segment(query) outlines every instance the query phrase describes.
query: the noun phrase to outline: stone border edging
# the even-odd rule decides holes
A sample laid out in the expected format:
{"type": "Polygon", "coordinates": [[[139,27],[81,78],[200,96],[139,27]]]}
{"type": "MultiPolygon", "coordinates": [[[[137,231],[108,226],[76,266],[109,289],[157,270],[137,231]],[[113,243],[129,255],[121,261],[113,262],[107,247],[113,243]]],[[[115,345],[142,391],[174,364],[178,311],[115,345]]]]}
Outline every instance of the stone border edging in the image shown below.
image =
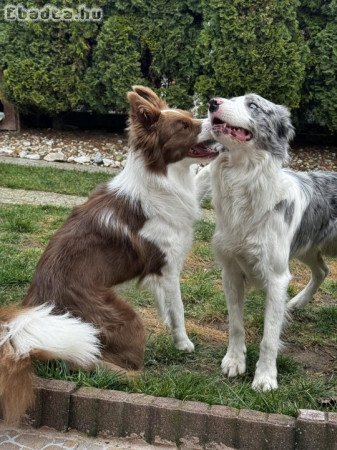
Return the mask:
{"type": "Polygon", "coordinates": [[[218,405],[210,406],[204,403],[167,398],[86,387],[77,388],[76,383],[59,380],[48,380],[35,378],[36,403],[28,415],[34,427],[48,426],[60,431],[75,429],[93,436],[99,435],[117,437],[137,436],[152,444],[174,444],[183,449],[218,449],[231,448],[247,450],[337,450],[337,413],[329,413],[312,410],[301,410],[298,419],[284,415],[264,413],[252,410],[238,409],[218,405]]]}

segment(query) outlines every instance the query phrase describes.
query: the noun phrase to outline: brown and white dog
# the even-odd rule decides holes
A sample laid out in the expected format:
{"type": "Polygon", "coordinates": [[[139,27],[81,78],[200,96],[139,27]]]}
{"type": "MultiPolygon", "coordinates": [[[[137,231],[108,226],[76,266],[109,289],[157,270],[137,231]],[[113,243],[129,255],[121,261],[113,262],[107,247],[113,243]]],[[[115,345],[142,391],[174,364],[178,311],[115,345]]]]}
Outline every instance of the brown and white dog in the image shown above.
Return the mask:
{"type": "Polygon", "coordinates": [[[151,288],[155,295],[160,315],[171,329],[176,348],[192,352],[194,348],[185,331],[184,312],[180,291],[179,277],[186,254],[192,242],[193,225],[199,214],[194,177],[190,166],[199,158],[210,158],[217,155],[216,151],[198,143],[208,134],[209,122],[196,119],[188,112],[172,109],[150,89],[136,85],[128,95],[131,110],[129,134],[130,151],[125,168],[122,172],[91,195],[87,202],[76,208],[51,240],[40,260],[22,307],[0,310],[0,391],[6,420],[13,421],[22,415],[32,400],[32,379],[31,359],[64,359],[83,367],[91,367],[97,363],[108,368],[140,369],[143,364],[145,334],[142,321],[132,307],[119,297],[112,287],[137,278],[151,288]]]}

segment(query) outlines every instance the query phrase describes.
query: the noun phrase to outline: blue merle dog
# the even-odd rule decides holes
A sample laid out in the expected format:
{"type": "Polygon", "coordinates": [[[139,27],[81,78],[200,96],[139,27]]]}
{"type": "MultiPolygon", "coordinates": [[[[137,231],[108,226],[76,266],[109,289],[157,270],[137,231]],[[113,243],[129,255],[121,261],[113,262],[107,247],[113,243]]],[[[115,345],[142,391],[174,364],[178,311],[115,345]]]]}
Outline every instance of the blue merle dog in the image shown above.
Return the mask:
{"type": "Polygon", "coordinates": [[[209,107],[209,119],[212,136],[227,149],[213,162],[197,174],[197,183],[202,191],[206,191],[210,180],[216,215],[216,229],[213,241],[216,256],[223,268],[223,285],[228,305],[229,321],[229,342],[227,352],[222,362],[222,371],[230,377],[244,373],[246,369],[246,353],[243,311],[245,288],[251,284],[266,291],[265,326],[252,389],[265,391],[277,388],[276,358],[280,345],[280,336],[287,310],[304,307],[310,300],[328,273],[328,269],[322,258],[323,254],[337,257],[337,174],[326,172],[299,173],[284,168],[288,160],[289,141],[295,136],[288,109],[253,94],[230,99],[216,98],[211,101],[209,107]],[[310,267],[312,274],[310,283],[297,295],[288,302],[287,290],[290,279],[289,260],[294,256],[310,267]]]}

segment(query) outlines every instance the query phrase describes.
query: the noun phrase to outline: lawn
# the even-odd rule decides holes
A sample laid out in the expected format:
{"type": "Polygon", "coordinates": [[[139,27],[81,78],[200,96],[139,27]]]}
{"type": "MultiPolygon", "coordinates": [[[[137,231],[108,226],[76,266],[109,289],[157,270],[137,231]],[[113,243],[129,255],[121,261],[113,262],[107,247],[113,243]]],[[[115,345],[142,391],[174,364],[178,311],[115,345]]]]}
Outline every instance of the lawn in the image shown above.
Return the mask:
{"type": "Polygon", "coordinates": [[[89,173],[72,170],[64,170],[52,168],[31,167],[0,163],[0,168],[1,178],[0,182],[1,186],[15,189],[38,190],[38,191],[53,192],[64,194],[83,196],[87,196],[97,185],[106,181],[112,178],[113,174],[105,173],[89,173]]]}
{"type": "MultiPolygon", "coordinates": [[[[213,404],[223,404],[241,408],[250,408],[267,412],[275,412],[296,415],[299,408],[320,409],[337,411],[337,301],[337,263],[328,260],[332,272],[313,302],[305,309],[294,314],[283,336],[286,346],[285,351],[278,357],[279,381],[279,390],[267,393],[258,393],[250,390],[263,326],[263,295],[259,292],[248,293],[245,310],[248,347],[248,370],[245,376],[230,380],[221,375],[220,366],[227,344],[227,313],[221,285],[220,270],[214,262],[210,242],[214,226],[208,210],[207,219],[198,223],[195,228],[195,242],[186,262],[182,277],[182,292],[186,310],[187,327],[190,335],[196,346],[196,352],[187,355],[174,349],[170,335],[157,318],[151,295],[132,284],[121,288],[124,294],[140,312],[144,319],[148,333],[148,337],[144,371],[134,381],[126,381],[116,376],[100,370],[91,374],[70,371],[64,363],[36,364],[36,371],[39,376],[73,380],[82,385],[116,389],[184,399],[204,401],[213,404]]],[[[1,205],[0,216],[0,304],[4,305],[20,301],[28,286],[38,259],[51,236],[69,214],[68,209],[45,206],[1,205]]],[[[292,296],[304,285],[309,276],[308,272],[297,263],[292,263],[294,277],[290,291],[292,296]]],[[[69,193],[68,180],[60,183],[58,190],[69,193]]],[[[83,179],[89,175],[81,173],[83,179]]],[[[31,182],[32,190],[37,186],[31,182]]]]}

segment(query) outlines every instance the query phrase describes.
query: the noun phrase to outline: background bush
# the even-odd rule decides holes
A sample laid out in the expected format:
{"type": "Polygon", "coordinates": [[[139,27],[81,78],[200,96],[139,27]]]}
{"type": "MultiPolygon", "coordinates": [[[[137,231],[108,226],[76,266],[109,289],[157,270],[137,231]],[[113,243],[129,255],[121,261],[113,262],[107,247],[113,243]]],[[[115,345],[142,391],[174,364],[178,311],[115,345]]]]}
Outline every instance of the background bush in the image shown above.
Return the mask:
{"type": "MultiPolygon", "coordinates": [[[[195,106],[200,113],[204,112],[206,103],[212,95],[233,96],[254,91],[274,101],[288,105],[294,112],[300,128],[314,130],[322,127],[329,132],[337,132],[337,81],[337,1],[302,0],[298,3],[291,0],[166,0],[87,0],[87,6],[100,6],[105,10],[103,23],[77,22],[21,23],[0,21],[0,68],[5,73],[0,88],[4,95],[13,101],[20,110],[27,112],[43,112],[53,115],[72,110],[88,109],[96,112],[127,111],[126,92],[132,84],[141,83],[151,86],[167,99],[172,106],[187,108],[195,106]]],[[[61,7],[75,5],[72,0],[52,0],[48,2],[61,7]]],[[[29,0],[24,6],[42,6],[42,0],[29,0]]]]}
{"type": "MultiPolygon", "coordinates": [[[[28,112],[42,112],[55,115],[61,112],[77,109],[82,103],[82,81],[91,59],[92,45],[96,38],[100,27],[94,22],[5,22],[1,21],[0,32],[2,43],[0,50],[0,65],[4,74],[4,80],[1,85],[1,89],[8,98],[14,102],[21,111],[28,112]]],[[[68,0],[58,1],[52,0],[47,3],[60,7],[66,7],[73,3],[68,0]]],[[[38,1],[26,1],[25,7],[41,7],[46,2],[38,1]]],[[[100,0],[87,0],[87,6],[95,5],[99,6],[104,2],[100,0]]],[[[12,4],[23,3],[15,0],[12,4]]]]}
{"type": "Polygon", "coordinates": [[[310,49],[310,56],[306,68],[306,74],[303,89],[301,93],[301,107],[299,112],[302,116],[299,123],[306,128],[317,125],[328,129],[333,132],[337,132],[337,29],[337,0],[329,2],[322,2],[319,0],[303,0],[299,16],[300,24],[310,49]]]}
{"type": "Polygon", "coordinates": [[[303,36],[300,32],[296,16],[297,4],[292,0],[202,0],[204,21],[203,28],[198,41],[198,56],[203,70],[196,82],[196,90],[204,101],[219,93],[224,97],[242,95],[247,92],[255,92],[276,102],[283,103],[293,108],[298,107],[300,100],[300,91],[303,84],[307,49],[303,36]]]}

